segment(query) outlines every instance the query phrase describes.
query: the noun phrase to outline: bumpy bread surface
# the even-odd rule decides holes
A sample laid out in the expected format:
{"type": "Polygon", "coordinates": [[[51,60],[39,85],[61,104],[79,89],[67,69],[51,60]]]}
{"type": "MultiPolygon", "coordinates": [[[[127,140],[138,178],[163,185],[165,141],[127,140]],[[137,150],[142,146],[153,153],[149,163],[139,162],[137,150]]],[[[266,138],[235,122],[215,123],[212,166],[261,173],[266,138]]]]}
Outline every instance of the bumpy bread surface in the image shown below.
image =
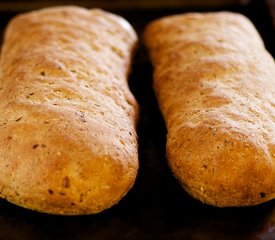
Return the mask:
{"type": "Polygon", "coordinates": [[[134,183],[138,168],[136,124],[138,113],[138,105],[129,89],[127,79],[130,67],[132,53],[137,41],[136,33],[126,21],[120,17],[97,9],[89,10],[78,7],[69,6],[44,9],[16,16],[9,24],[5,33],[1,57],[0,104],[0,196],[20,206],[46,213],[66,215],[90,214],[99,212],[117,203],[128,191],[134,183]]]}
{"type": "Polygon", "coordinates": [[[275,198],[275,67],[274,60],[265,49],[262,40],[252,24],[247,18],[237,13],[223,12],[215,13],[191,13],[166,17],[152,22],[147,28],[144,34],[144,40],[149,50],[154,68],[154,89],[167,126],[167,154],[168,162],[174,174],[179,180],[183,187],[194,197],[205,203],[217,206],[246,206],[258,204],[275,198]]]}

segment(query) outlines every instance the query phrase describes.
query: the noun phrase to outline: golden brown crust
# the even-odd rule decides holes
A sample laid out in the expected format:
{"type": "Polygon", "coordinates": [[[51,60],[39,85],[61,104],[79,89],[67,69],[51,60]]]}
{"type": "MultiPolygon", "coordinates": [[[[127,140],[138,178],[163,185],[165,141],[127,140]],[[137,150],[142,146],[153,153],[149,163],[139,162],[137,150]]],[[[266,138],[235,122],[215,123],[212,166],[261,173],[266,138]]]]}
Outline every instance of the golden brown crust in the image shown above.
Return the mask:
{"type": "Polygon", "coordinates": [[[254,27],[248,19],[239,14],[227,12],[217,13],[192,13],[167,17],[153,22],[147,28],[144,35],[145,43],[149,49],[154,68],[154,89],[167,126],[167,156],[170,167],[185,189],[194,197],[206,203],[216,206],[245,206],[258,204],[275,198],[275,88],[275,67],[274,60],[265,49],[262,41],[254,27]]]}
{"type": "Polygon", "coordinates": [[[46,213],[72,215],[97,213],[117,203],[133,185],[138,169],[138,162],[136,124],[138,113],[138,105],[128,87],[127,80],[132,53],[137,41],[137,36],[129,24],[122,18],[100,10],[88,10],[77,7],[56,7],[33,12],[17,16],[10,22],[5,34],[1,57],[0,128],[1,132],[0,143],[0,196],[18,205],[46,213]]]}

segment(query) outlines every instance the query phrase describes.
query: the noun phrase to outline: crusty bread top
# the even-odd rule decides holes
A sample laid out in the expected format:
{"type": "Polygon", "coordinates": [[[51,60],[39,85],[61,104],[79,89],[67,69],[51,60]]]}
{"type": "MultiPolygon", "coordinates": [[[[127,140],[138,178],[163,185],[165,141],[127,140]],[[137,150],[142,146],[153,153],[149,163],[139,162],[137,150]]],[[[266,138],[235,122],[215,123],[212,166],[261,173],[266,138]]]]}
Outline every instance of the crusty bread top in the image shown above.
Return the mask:
{"type": "Polygon", "coordinates": [[[263,42],[252,23],[245,17],[237,13],[223,12],[216,13],[191,13],[166,17],[152,22],[146,29],[144,36],[145,43],[149,49],[154,68],[154,88],[168,129],[167,155],[169,163],[174,173],[186,189],[191,194],[204,202],[218,206],[230,206],[251,205],[264,202],[275,197],[275,67],[274,60],[265,49],[263,42]]]}
{"type": "Polygon", "coordinates": [[[17,16],[9,24],[5,34],[1,57],[0,104],[0,190],[1,196],[19,205],[40,211],[57,214],[86,214],[98,212],[115,204],[129,189],[133,184],[137,173],[138,165],[136,126],[138,111],[137,103],[128,87],[127,80],[132,54],[137,42],[136,34],[130,25],[120,17],[97,9],[93,10],[70,6],[44,9],[17,16]]]}

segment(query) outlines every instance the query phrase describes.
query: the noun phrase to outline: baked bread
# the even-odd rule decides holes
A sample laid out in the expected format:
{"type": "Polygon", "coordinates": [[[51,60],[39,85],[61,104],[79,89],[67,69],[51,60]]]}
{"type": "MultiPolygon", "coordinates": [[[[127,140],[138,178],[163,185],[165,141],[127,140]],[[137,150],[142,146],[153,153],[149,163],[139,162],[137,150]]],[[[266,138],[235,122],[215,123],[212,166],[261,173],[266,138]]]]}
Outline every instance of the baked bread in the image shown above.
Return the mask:
{"type": "Polygon", "coordinates": [[[129,89],[127,81],[133,50],[137,42],[136,34],[130,25],[120,17],[97,9],[89,10],[78,7],[70,6],[66,7],[54,7],[19,15],[10,22],[6,30],[1,54],[0,131],[0,196],[20,206],[38,211],[52,214],[69,215],[91,214],[99,212],[117,203],[128,191],[134,183],[138,168],[138,159],[136,125],[138,114],[138,105],[129,89]]]}
{"type": "Polygon", "coordinates": [[[252,24],[247,18],[237,13],[223,12],[214,13],[193,13],[164,17],[149,24],[144,33],[144,41],[149,50],[154,68],[154,80],[153,85],[167,128],[167,157],[169,165],[176,177],[189,194],[205,203],[216,206],[247,206],[259,204],[275,198],[275,67],[274,60],[266,50],[262,40],[252,24]]]}

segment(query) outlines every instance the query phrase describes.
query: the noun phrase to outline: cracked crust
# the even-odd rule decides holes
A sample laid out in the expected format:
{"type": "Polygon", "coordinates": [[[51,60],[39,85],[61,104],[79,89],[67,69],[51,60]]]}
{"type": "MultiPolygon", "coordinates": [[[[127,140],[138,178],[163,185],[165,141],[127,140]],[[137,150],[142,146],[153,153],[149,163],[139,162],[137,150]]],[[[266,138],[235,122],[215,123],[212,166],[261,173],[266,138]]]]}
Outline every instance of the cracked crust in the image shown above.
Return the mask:
{"type": "Polygon", "coordinates": [[[137,42],[137,36],[129,24],[120,17],[97,9],[91,10],[72,6],[49,8],[17,16],[8,25],[5,34],[1,57],[0,126],[1,133],[0,142],[0,196],[20,206],[46,213],[68,215],[90,214],[99,212],[116,204],[128,191],[134,183],[138,168],[136,124],[138,113],[138,105],[129,89],[127,81],[133,49],[137,42]]]}
{"type": "Polygon", "coordinates": [[[275,67],[274,60],[265,49],[262,41],[255,28],[248,19],[239,14],[227,12],[217,13],[191,13],[166,17],[155,21],[148,26],[143,37],[150,53],[154,68],[154,89],[167,126],[167,156],[168,162],[174,174],[189,194],[205,203],[217,206],[248,206],[265,202],[275,197],[275,80],[275,67]]]}

